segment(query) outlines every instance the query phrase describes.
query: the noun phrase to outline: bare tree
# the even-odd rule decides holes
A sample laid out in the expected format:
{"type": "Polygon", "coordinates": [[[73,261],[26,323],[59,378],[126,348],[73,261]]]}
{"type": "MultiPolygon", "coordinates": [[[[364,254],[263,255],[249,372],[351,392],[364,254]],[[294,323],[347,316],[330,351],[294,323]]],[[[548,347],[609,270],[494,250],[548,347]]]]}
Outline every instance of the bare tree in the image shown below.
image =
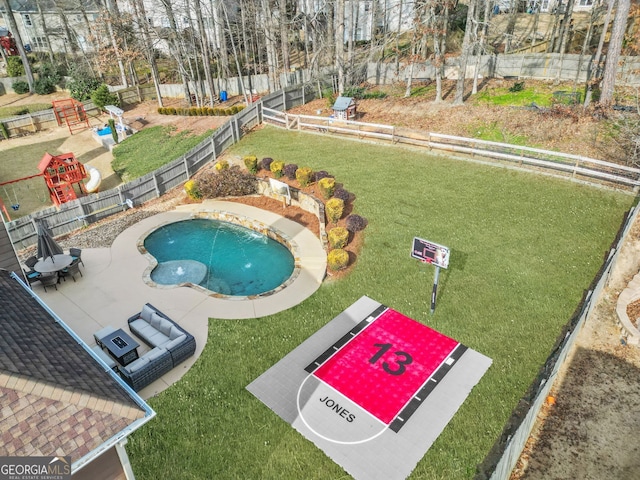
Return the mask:
{"type": "Polygon", "coordinates": [[[604,70],[600,99],[600,103],[605,106],[610,106],[613,100],[616,73],[624,36],[626,31],[628,16],[630,8],[630,0],[618,0],[618,7],[617,7],[608,48],[604,70]]]}
{"type": "Polygon", "coordinates": [[[345,0],[336,0],[335,37],[335,67],[337,71],[338,79],[338,93],[342,94],[345,87],[345,72],[344,49],[345,23],[345,0]]]}
{"type": "Polygon", "coordinates": [[[598,77],[600,68],[601,58],[604,42],[608,31],[608,27],[611,19],[613,7],[615,3],[615,0],[608,0],[607,12],[603,24],[597,50],[590,63],[587,73],[586,85],[587,87],[585,97],[584,108],[588,107],[591,101],[594,84],[593,78],[598,77]]]}
{"type": "Polygon", "coordinates": [[[42,26],[43,34],[45,41],[47,45],[47,50],[49,57],[50,62],[53,64],[54,62],[54,55],[48,28],[46,22],[46,18],[42,11],[41,2],[36,2],[42,26]]]}
{"type": "Polygon", "coordinates": [[[9,24],[9,28],[15,39],[17,48],[25,70],[25,75],[26,75],[30,93],[34,93],[34,79],[30,64],[29,63],[22,39],[12,10],[9,4],[9,0],[0,0],[0,5],[2,5],[6,13],[5,16],[9,24]]]}
{"type": "Polygon", "coordinates": [[[133,3],[134,10],[138,21],[138,27],[142,35],[142,46],[144,50],[147,61],[150,67],[156,93],[157,101],[159,106],[162,107],[163,105],[162,95],[160,89],[160,81],[158,69],[155,56],[155,52],[149,30],[149,26],[143,0],[135,0],[133,3]]]}
{"type": "Polygon", "coordinates": [[[468,7],[464,37],[463,41],[462,50],[459,61],[458,75],[454,100],[454,105],[461,105],[464,100],[464,86],[469,55],[473,47],[472,36],[474,22],[477,23],[476,13],[477,7],[477,0],[470,0],[468,7]]]}

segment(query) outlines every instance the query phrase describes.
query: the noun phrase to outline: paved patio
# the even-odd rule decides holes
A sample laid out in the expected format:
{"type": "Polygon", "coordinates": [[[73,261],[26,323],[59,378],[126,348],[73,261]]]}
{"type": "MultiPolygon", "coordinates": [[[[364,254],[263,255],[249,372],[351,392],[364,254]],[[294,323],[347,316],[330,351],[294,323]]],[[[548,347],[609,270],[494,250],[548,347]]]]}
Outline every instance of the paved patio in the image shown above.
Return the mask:
{"type": "MultiPolygon", "coordinates": [[[[197,346],[195,355],[138,393],[146,399],[157,394],[181,378],[196,361],[206,345],[209,318],[228,319],[256,318],[276,313],[301,303],[318,289],[326,273],[326,254],[318,238],[303,226],[278,215],[250,206],[232,202],[206,201],[200,204],[183,205],[172,211],[150,217],[131,227],[118,236],[110,248],[82,249],[82,259],[85,265],[81,267],[83,277],[76,276],[76,283],[70,278],[60,284],[57,291],[49,287],[46,293],[38,282],[32,288],[62,320],[68,325],[89,345],[96,345],[92,334],[108,325],[128,331],[127,318],[140,311],[145,302],[151,303],[196,337],[197,346]],[[216,298],[190,287],[158,288],[147,285],[143,277],[150,264],[146,256],[139,252],[136,245],[139,238],[160,225],[189,218],[196,212],[208,212],[221,211],[257,220],[281,232],[295,242],[299,248],[296,263],[300,268],[299,274],[292,283],[285,288],[269,296],[253,299],[234,299],[216,298]]],[[[139,349],[140,355],[149,349],[144,343],[139,349]]]]}

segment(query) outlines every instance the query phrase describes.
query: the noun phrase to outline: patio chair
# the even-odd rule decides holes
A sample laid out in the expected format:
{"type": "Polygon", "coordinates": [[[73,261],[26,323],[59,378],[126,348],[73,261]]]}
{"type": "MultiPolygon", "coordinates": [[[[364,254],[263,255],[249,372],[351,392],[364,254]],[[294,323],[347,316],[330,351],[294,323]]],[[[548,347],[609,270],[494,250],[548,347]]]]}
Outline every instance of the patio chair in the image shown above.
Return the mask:
{"type": "Polygon", "coordinates": [[[65,282],[67,276],[71,276],[75,283],[75,274],[79,273],[81,277],[83,276],[80,270],[79,263],[79,261],[75,261],[67,267],[60,271],[60,278],[62,278],[65,282]]]}
{"type": "Polygon", "coordinates": [[[84,264],[81,258],[81,249],[77,248],[70,248],[69,250],[69,254],[73,257],[74,263],[81,263],[84,267],[84,264]]]}
{"type": "Polygon", "coordinates": [[[31,256],[24,261],[24,264],[31,270],[29,271],[33,271],[33,268],[38,261],[37,257],[35,256],[31,256]]]}
{"type": "Polygon", "coordinates": [[[41,283],[44,288],[45,292],[47,291],[47,286],[54,286],[57,292],[58,274],[56,273],[52,274],[46,275],[40,275],[39,279],[41,283]]]}
{"type": "Polygon", "coordinates": [[[28,270],[23,268],[24,274],[29,284],[30,285],[39,281],[42,274],[33,270],[28,270]]]}

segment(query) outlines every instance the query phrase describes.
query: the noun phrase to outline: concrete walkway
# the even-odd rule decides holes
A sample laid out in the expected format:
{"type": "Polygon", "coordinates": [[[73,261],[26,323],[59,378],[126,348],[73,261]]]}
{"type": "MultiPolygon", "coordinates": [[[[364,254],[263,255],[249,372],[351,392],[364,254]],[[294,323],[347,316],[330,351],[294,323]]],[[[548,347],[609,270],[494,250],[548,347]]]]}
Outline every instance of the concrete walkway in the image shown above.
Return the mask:
{"type": "MultiPolygon", "coordinates": [[[[196,337],[197,348],[195,355],[138,393],[145,399],[154,396],[181,378],[196,361],[206,345],[209,318],[228,319],[256,318],[280,312],[298,304],[313,294],[322,283],[326,270],[326,253],[315,235],[299,224],[273,213],[239,203],[218,201],[206,201],[200,204],[183,205],[175,210],[148,218],[131,227],[118,236],[110,248],[86,249],[82,250],[82,259],[85,265],[81,267],[83,277],[76,276],[76,283],[70,278],[60,284],[57,291],[49,287],[46,292],[38,282],[32,288],[62,320],[67,324],[89,345],[96,345],[92,334],[108,325],[128,331],[127,318],[140,311],[145,302],[151,303],[196,337]],[[190,218],[195,212],[222,211],[256,220],[282,233],[297,245],[296,263],[300,272],[287,287],[269,296],[252,299],[215,298],[191,287],[157,288],[148,285],[143,278],[150,265],[147,255],[141,253],[136,246],[139,239],[162,224],[190,218]]],[[[149,349],[145,344],[139,348],[140,355],[149,349]]]]}

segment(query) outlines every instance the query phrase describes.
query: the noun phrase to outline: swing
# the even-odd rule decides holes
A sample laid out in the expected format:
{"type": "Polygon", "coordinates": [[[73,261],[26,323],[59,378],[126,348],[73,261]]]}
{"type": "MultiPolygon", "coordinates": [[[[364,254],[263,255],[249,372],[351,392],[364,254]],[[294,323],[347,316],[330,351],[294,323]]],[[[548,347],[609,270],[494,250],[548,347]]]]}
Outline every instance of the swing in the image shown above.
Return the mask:
{"type": "MultiPolygon", "coordinates": [[[[11,207],[13,211],[18,211],[20,207],[20,202],[19,204],[17,196],[14,185],[12,186],[15,202],[11,204],[11,207]]],[[[3,187],[5,194],[6,198],[10,201],[11,201],[11,199],[7,192],[6,187],[3,187]]]]}

